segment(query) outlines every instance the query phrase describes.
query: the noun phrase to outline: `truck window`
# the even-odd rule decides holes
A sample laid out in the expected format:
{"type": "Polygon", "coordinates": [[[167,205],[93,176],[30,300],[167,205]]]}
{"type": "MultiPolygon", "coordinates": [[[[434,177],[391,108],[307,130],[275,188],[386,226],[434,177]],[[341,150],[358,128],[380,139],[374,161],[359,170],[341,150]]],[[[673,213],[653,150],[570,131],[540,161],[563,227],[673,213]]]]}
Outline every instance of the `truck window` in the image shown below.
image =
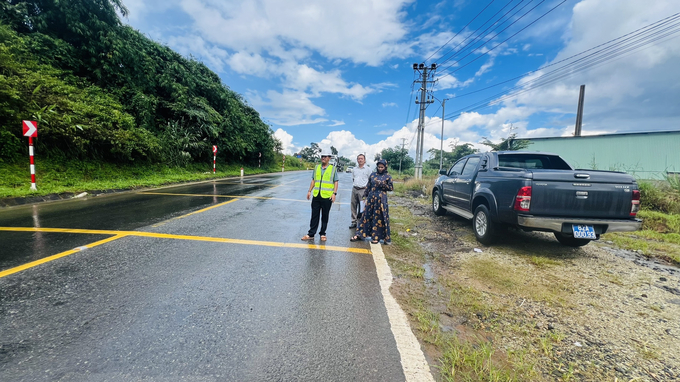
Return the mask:
{"type": "Polygon", "coordinates": [[[563,170],[572,170],[571,166],[558,156],[554,155],[536,154],[499,154],[498,157],[500,167],[506,167],[528,169],[540,169],[563,170]]]}
{"type": "Polygon", "coordinates": [[[477,157],[472,157],[470,158],[469,158],[463,170],[462,175],[466,176],[474,174],[474,172],[481,158],[477,157]]]}
{"type": "Polygon", "coordinates": [[[461,174],[466,161],[467,161],[467,158],[464,158],[455,163],[450,170],[448,175],[451,176],[457,175],[461,174]]]}

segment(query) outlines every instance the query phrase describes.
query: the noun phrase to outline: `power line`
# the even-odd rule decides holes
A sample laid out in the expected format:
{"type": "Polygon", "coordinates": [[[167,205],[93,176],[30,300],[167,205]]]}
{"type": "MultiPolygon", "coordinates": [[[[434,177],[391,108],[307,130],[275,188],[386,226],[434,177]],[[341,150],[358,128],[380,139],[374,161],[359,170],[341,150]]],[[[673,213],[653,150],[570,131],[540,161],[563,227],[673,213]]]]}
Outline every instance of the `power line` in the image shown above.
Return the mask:
{"type": "MultiPolygon", "coordinates": [[[[638,29],[634,31],[603,43],[596,46],[563,59],[541,67],[535,70],[531,71],[525,73],[507,80],[499,82],[495,84],[459,95],[453,96],[456,98],[460,98],[486,90],[516,80],[521,79],[527,76],[538,72],[545,69],[570,60],[593,50],[607,45],[618,40],[624,39],[616,44],[603,49],[599,50],[582,58],[587,58],[609,49],[615,46],[647,32],[637,33],[643,30],[651,27],[656,24],[660,24],[652,28],[657,28],[663,25],[676,20],[680,20],[680,13],[678,13],[638,29]]],[[[571,63],[560,68],[560,69],[568,67],[578,61],[571,63]]],[[[530,82],[528,81],[522,84],[522,86],[530,82]]]]}
{"type": "Polygon", "coordinates": [[[584,60],[581,59],[576,62],[550,72],[522,84],[478,102],[472,105],[488,102],[492,100],[496,103],[534,89],[540,87],[553,83],[561,79],[572,75],[576,73],[614,59],[619,58],[626,54],[645,46],[670,36],[680,31],[680,23],[656,32],[650,36],[645,36],[643,39],[629,43],[612,52],[607,52],[599,56],[591,57],[584,62],[578,62],[584,60]],[[579,64],[579,66],[571,68],[575,64],[579,64]],[[513,90],[522,89],[514,93],[513,90]],[[501,95],[500,99],[494,100],[501,95]]]}
{"type": "Polygon", "coordinates": [[[447,116],[449,118],[460,115],[466,112],[470,112],[482,108],[493,106],[501,102],[525,93],[534,89],[548,85],[566,77],[570,76],[579,71],[585,70],[616,58],[620,58],[624,55],[641,47],[663,39],[672,35],[680,30],[679,28],[657,37],[650,41],[637,45],[611,56],[612,57],[599,58],[599,60],[592,61],[573,71],[568,72],[547,80],[513,93],[505,94],[509,92],[502,92],[466,107],[458,110],[447,116]],[[491,101],[494,102],[490,104],[486,104],[491,101]],[[496,98],[500,96],[502,98],[496,98]]]}
{"type": "Polygon", "coordinates": [[[414,87],[415,81],[415,71],[414,73],[411,85],[411,92],[409,98],[408,107],[405,124],[408,123],[408,117],[410,113],[411,105],[411,104],[413,100],[414,87]]]}
{"type": "MultiPolygon", "coordinates": [[[[520,8],[514,13],[508,17],[508,19],[499,24],[498,23],[502,20],[511,12],[526,0],[522,0],[508,11],[500,18],[483,31],[472,41],[464,46],[459,50],[438,65],[441,66],[463,52],[476,43],[476,42],[492,33],[495,30],[505,23],[529,5],[534,0],[531,0],[526,4],[520,8]],[[490,30],[495,24],[497,26],[489,31],[490,30]]],[[[480,48],[504,31],[519,21],[546,0],[543,0],[529,11],[520,17],[504,29],[475,49],[471,51],[468,55],[472,53],[480,48]]],[[[456,63],[462,60],[461,58],[443,70],[448,69],[456,63]]],[[[462,58],[468,57],[466,56],[462,58]]]]}
{"type": "Polygon", "coordinates": [[[423,61],[426,62],[431,58],[438,52],[447,45],[464,30],[479,16],[496,0],[493,0],[485,7],[471,20],[452,37],[428,57],[423,61]]]}
{"type": "MultiPolygon", "coordinates": [[[[459,67],[455,70],[439,78],[442,78],[448,75],[452,74],[460,70],[484,56],[488,54],[499,46],[502,45],[509,40],[529,27],[544,17],[563,4],[568,0],[564,0],[558,4],[521,29],[487,51],[481,54],[471,61],[459,67]]],[[[523,17],[537,7],[534,7],[522,16],[523,17]]],[[[444,69],[445,70],[451,67],[452,65],[444,69]]],[[[467,57],[469,54],[463,57],[463,58],[467,57]]],[[[460,63],[460,60],[456,61],[460,63]]],[[[476,50],[480,48],[474,49],[476,50]]]]}
{"type": "MultiPolygon", "coordinates": [[[[680,13],[670,16],[594,47],[526,74],[531,74],[579,56],[598,48],[605,47],[545,74],[517,85],[509,89],[455,111],[445,118],[450,118],[458,116],[465,112],[469,112],[486,107],[489,107],[537,88],[548,85],[573,74],[602,64],[612,60],[620,58],[638,49],[666,39],[677,37],[672,35],[680,31],[680,13]],[[494,103],[488,104],[491,100],[494,103]]],[[[467,93],[461,96],[472,94],[510,81],[513,79],[473,92],[467,93]]]]}
{"type": "MultiPolygon", "coordinates": [[[[485,25],[494,18],[504,9],[514,1],[515,0],[511,0],[505,5],[474,31],[467,36],[464,40],[459,43],[454,47],[443,54],[441,58],[445,58],[448,54],[455,50],[469,38],[474,35],[485,25]]],[[[501,15],[501,19],[507,15],[512,9],[511,10],[507,12],[502,16],[501,15]]],[[[521,0],[521,1],[518,5],[520,4],[525,0],[521,0]]],[[[447,58],[444,62],[444,63],[449,60],[447,58]]],[[[463,48],[468,45],[467,43],[463,48]]]]}

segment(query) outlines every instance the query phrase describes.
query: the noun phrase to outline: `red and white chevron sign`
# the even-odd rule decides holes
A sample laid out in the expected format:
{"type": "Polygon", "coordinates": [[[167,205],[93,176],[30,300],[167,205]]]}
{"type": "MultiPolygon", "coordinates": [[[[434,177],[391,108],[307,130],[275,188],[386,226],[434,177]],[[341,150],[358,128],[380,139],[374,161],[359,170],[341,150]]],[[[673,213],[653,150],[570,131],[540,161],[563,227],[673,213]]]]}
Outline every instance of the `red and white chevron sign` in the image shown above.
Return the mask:
{"type": "Polygon", "coordinates": [[[22,122],[23,128],[23,136],[30,137],[37,137],[37,123],[38,122],[34,121],[23,120],[22,122]]]}

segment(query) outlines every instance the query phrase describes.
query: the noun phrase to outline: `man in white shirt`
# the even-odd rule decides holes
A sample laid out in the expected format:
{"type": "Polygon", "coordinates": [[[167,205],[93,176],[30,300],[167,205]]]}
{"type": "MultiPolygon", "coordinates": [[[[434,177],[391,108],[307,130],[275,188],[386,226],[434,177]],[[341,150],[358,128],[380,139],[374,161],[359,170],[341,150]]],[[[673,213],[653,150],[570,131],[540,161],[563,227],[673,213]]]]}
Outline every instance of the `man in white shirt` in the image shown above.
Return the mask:
{"type": "Polygon", "coordinates": [[[369,177],[372,171],[369,166],[365,165],[365,155],[360,153],[357,157],[358,166],[353,168],[352,171],[353,185],[351,199],[351,224],[349,228],[357,228],[358,211],[360,206],[360,202],[363,197],[364,192],[367,186],[369,177]]]}

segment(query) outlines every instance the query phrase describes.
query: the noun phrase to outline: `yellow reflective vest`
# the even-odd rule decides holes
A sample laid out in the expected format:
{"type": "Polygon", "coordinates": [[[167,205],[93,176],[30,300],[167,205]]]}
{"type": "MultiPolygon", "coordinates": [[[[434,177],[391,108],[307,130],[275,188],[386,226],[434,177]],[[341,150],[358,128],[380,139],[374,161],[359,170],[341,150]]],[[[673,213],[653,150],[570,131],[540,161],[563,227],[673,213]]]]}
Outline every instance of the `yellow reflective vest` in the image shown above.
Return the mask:
{"type": "Polygon", "coordinates": [[[318,164],[316,167],[315,171],[313,195],[315,197],[319,195],[319,192],[321,192],[321,197],[326,199],[330,199],[333,194],[334,188],[333,176],[334,174],[334,166],[330,164],[328,166],[324,172],[322,178],[322,165],[318,164]]]}

